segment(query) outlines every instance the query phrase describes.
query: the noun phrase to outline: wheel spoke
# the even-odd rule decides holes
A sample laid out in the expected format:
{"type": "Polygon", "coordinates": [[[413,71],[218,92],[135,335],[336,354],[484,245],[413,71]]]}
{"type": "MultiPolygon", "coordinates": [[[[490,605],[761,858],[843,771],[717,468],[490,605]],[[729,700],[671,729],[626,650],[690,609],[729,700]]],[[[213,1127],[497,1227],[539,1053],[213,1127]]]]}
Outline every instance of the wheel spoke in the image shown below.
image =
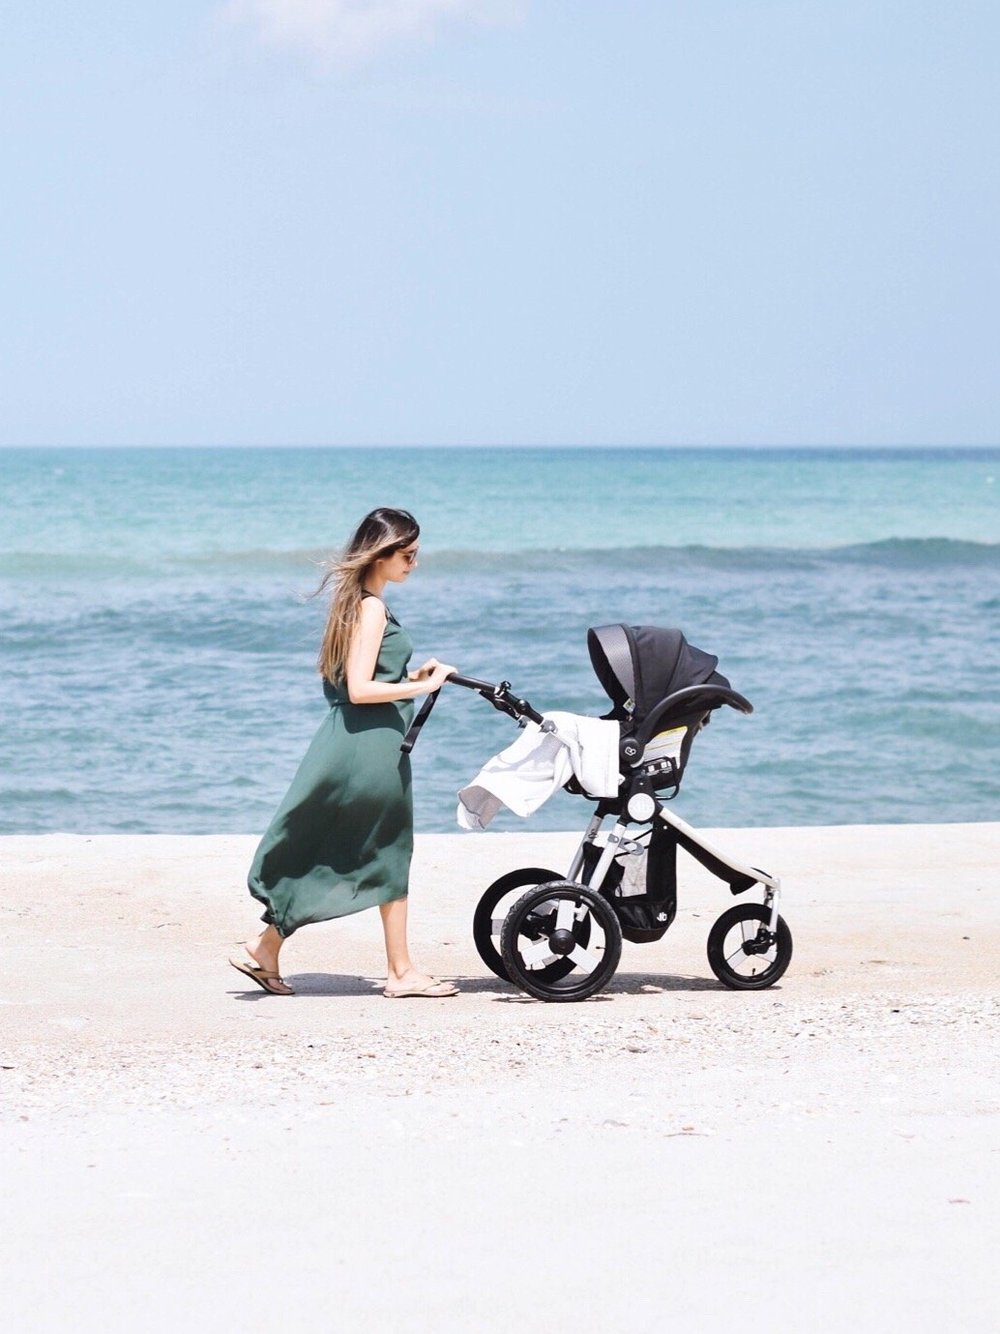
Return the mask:
{"type": "Polygon", "coordinates": [[[588,949],[576,945],[567,957],[585,973],[593,973],[601,964],[601,956],[588,949]]]}
{"type": "Polygon", "coordinates": [[[541,967],[553,961],[556,957],[551,949],[548,938],[544,936],[538,940],[519,948],[520,957],[525,968],[530,969],[541,967]]]}
{"type": "Polygon", "coordinates": [[[576,913],[577,904],[571,897],[563,897],[558,900],[558,907],[556,917],[555,929],[569,931],[573,929],[576,913]]]}
{"type": "Polygon", "coordinates": [[[735,961],[741,956],[744,961],[747,957],[744,948],[745,941],[744,940],[734,952],[727,956],[725,960],[727,964],[735,969],[736,965],[735,961]]]}

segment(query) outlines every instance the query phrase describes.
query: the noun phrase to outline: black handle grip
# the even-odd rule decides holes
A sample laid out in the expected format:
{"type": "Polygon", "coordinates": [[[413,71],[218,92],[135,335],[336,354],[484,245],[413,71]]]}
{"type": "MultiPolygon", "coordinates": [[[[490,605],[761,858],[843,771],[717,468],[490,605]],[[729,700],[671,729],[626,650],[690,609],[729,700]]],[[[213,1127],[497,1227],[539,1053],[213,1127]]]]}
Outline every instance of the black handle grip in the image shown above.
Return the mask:
{"type": "MultiPolygon", "coordinates": [[[[400,751],[406,755],[412,751],[421,730],[434,707],[441,689],[429,694],[415,716],[400,746],[400,751]]],[[[491,684],[473,678],[463,676],[457,673],[453,673],[446,679],[452,683],[483,691],[492,692],[497,688],[491,684]]]]}
{"type": "MultiPolygon", "coordinates": [[[[447,679],[449,683],[475,690],[498,710],[507,714],[520,722],[526,719],[541,725],[544,719],[526,700],[518,698],[511,693],[509,682],[492,683],[453,672],[447,679]]],[[[400,746],[401,753],[408,753],[412,750],[420,731],[434,706],[440,691],[430,694],[416,715],[400,746]]]]}
{"type": "Polygon", "coordinates": [[[493,692],[497,689],[496,685],[468,676],[463,675],[456,672],[451,674],[447,679],[451,683],[475,690],[493,692]]]}
{"type": "MultiPolygon", "coordinates": [[[[441,689],[429,694],[415,716],[400,746],[400,751],[405,754],[410,754],[415,744],[421,730],[434,707],[441,689]]],[[[446,680],[451,683],[482,691],[493,693],[496,689],[495,685],[453,672],[446,680]]]]}

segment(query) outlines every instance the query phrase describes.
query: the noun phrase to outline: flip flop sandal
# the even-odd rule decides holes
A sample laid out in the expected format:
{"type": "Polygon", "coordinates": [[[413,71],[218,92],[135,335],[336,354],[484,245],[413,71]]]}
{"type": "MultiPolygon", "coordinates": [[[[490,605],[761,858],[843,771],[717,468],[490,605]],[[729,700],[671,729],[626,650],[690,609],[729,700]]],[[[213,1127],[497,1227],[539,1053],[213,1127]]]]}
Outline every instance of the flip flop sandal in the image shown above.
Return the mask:
{"type": "Polygon", "coordinates": [[[429,986],[422,988],[385,989],[383,995],[387,998],[443,998],[458,995],[458,990],[453,983],[434,980],[429,986]]]}
{"type": "Polygon", "coordinates": [[[230,958],[229,961],[230,965],[255,982],[265,991],[273,995],[295,995],[294,991],[285,984],[283,979],[275,972],[230,958]],[[271,984],[276,982],[286,990],[281,990],[271,984]]]}

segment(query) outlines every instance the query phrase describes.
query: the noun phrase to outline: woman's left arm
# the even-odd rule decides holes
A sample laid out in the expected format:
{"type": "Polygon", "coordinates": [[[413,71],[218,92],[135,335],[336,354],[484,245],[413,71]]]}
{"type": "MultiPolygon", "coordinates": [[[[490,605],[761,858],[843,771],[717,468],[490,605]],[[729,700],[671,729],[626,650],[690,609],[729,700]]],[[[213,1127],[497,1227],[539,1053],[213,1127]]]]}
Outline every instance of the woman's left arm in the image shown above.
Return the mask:
{"type": "Polygon", "coordinates": [[[430,672],[415,679],[396,683],[375,681],[374,676],[385,627],[385,614],[383,605],[375,597],[363,601],[358,625],[355,630],[346,665],[346,684],[350,702],[357,704],[385,703],[415,698],[439,688],[455,669],[451,666],[435,662],[430,672]]]}

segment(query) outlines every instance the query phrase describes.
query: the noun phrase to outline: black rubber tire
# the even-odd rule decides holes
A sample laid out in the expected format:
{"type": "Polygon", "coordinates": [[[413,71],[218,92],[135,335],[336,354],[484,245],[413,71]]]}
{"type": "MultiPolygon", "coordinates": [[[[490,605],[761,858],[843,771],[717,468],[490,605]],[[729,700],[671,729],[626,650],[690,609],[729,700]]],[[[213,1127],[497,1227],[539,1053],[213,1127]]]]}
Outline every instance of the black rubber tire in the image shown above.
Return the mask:
{"type": "MultiPolygon", "coordinates": [[[[719,917],[710,931],[707,944],[708,963],[718,980],[732,990],[760,990],[771,986],[783,976],[791,960],[793,949],[791,932],[782,917],[777,918],[773,955],[742,955],[745,960],[756,959],[761,960],[761,972],[746,974],[737,972],[730,961],[739,950],[733,951],[731,939],[727,947],[726,938],[735,926],[755,922],[760,927],[768,927],[772,910],[759,903],[748,903],[731,907],[719,917]]],[[[754,938],[758,933],[742,931],[744,940],[754,938]]]]}
{"type": "Polygon", "coordinates": [[[583,1000],[604,988],[614,975],[621,955],[622,937],[619,922],[611,905],[598,893],[576,882],[557,880],[536,887],[519,899],[506,915],[501,933],[502,958],[510,980],[521,989],[541,1000],[549,1002],[567,1002],[583,1000]],[[578,945],[585,949],[591,938],[591,917],[596,922],[604,937],[603,953],[597,968],[586,974],[568,957],[541,969],[528,969],[523,965],[518,946],[520,937],[536,938],[531,930],[523,930],[535,908],[549,901],[570,898],[587,905],[588,915],[573,928],[578,945]],[[552,976],[551,970],[557,967],[566,970],[558,977],[552,976]]]}
{"type": "MultiPolygon", "coordinates": [[[[497,879],[485,890],[476,907],[473,919],[473,938],[481,959],[495,975],[505,981],[511,981],[492,933],[492,926],[495,910],[503,898],[518,890],[522,890],[559,879],[559,874],[544,868],[526,867],[512,871],[497,879]]],[[[553,965],[567,971],[564,964],[553,965]]]]}

